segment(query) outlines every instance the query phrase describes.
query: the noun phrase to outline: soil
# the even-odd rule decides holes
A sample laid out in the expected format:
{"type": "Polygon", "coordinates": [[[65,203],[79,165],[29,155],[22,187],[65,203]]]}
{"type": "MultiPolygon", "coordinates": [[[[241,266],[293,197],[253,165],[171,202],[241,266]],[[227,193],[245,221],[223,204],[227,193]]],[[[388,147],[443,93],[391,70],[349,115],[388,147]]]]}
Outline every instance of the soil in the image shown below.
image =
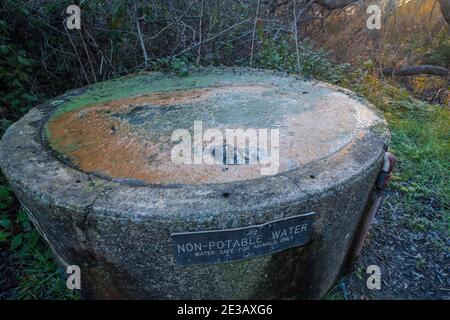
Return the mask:
{"type": "Polygon", "coordinates": [[[0,300],[2,300],[11,297],[11,292],[18,284],[16,279],[16,275],[20,270],[18,261],[13,254],[9,251],[5,249],[0,248],[0,300]]]}
{"type": "Polygon", "coordinates": [[[385,197],[384,202],[377,215],[371,227],[362,252],[351,274],[342,280],[339,289],[345,299],[450,299],[450,240],[447,230],[436,227],[442,222],[434,203],[430,202],[425,212],[417,212],[422,216],[427,217],[431,222],[435,222],[436,226],[431,225],[427,230],[419,230],[410,225],[411,217],[401,207],[401,195],[394,191],[387,191],[385,197]],[[381,272],[381,289],[369,290],[366,285],[366,280],[369,276],[366,272],[368,265],[379,265],[381,272]]]}

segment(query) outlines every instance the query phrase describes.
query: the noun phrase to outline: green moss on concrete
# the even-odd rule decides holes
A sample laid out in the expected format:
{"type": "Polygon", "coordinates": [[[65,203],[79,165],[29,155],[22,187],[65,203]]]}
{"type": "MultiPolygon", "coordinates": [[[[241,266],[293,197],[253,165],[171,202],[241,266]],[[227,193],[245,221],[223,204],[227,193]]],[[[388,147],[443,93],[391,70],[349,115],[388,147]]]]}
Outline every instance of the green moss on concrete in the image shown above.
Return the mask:
{"type": "MultiPolygon", "coordinates": [[[[212,101],[208,106],[197,103],[194,108],[185,109],[183,105],[179,105],[167,112],[157,112],[154,117],[141,117],[134,121],[158,122],[162,127],[170,123],[170,131],[174,128],[187,128],[192,126],[194,120],[209,118],[204,125],[215,127],[217,123],[228,125],[238,125],[254,127],[267,126],[268,122],[277,123],[286,113],[286,108],[290,109],[288,113],[300,113],[311,108],[316,103],[316,99],[332,89],[321,87],[314,87],[310,84],[291,77],[268,71],[261,71],[250,69],[211,68],[199,70],[185,77],[157,72],[128,76],[95,84],[91,86],[83,93],[70,99],[58,107],[51,116],[49,122],[65,113],[89,107],[93,105],[144,94],[159,93],[231,85],[254,85],[269,86],[276,84],[277,90],[268,92],[250,102],[247,95],[233,94],[233,99],[224,100],[219,97],[216,101],[212,101]],[[289,99],[300,95],[301,104],[291,104],[289,99]],[[173,113],[183,112],[182,116],[174,117],[173,113]],[[255,115],[255,106],[260,110],[255,115]],[[229,112],[222,112],[225,108],[229,112]],[[285,102],[283,97],[287,97],[285,102]]],[[[43,133],[53,146],[52,134],[46,125],[43,133]]],[[[120,118],[127,118],[127,114],[120,114],[120,118]]],[[[129,119],[124,120],[133,121],[131,113],[129,119]]]]}
{"type": "Polygon", "coordinates": [[[136,95],[160,92],[169,92],[179,90],[184,90],[207,87],[219,83],[234,82],[240,80],[251,81],[255,81],[259,82],[261,80],[260,76],[250,74],[246,75],[244,80],[242,75],[224,71],[218,71],[214,72],[198,72],[186,77],[156,72],[139,75],[122,77],[120,78],[98,83],[91,86],[86,93],[74,98],[57,109],[52,116],[52,118],[56,117],[64,113],[83,108],[96,104],[103,103],[136,95]]]}
{"type": "MultiPolygon", "coordinates": [[[[214,68],[210,69],[203,69],[193,73],[186,77],[158,72],[147,73],[143,74],[123,77],[94,84],[88,88],[87,92],[73,98],[59,107],[53,114],[51,118],[54,118],[64,113],[102,103],[133,96],[159,92],[167,92],[209,87],[211,86],[231,84],[240,84],[245,85],[250,83],[264,85],[269,85],[273,83],[301,92],[302,89],[306,89],[305,82],[299,81],[292,77],[281,77],[276,73],[268,71],[261,71],[250,69],[231,69],[214,68]]],[[[315,97],[319,92],[311,92],[311,86],[307,86],[309,97],[315,97]]],[[[327,89],[318,87],[314,90],[321,91],[327,89]]]]}

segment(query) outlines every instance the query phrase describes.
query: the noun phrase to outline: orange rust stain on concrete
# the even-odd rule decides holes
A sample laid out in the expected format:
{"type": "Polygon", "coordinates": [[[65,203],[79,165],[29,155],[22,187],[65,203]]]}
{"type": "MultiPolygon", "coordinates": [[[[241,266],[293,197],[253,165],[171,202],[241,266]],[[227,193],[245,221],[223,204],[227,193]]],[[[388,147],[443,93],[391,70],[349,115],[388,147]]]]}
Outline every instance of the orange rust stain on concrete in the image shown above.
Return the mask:
{"type": "Polygon", "coordinates": [[[207,88],[168,92],[161,92],[141,95],[115,100],[105,103],[95,104],[87,108],[81,109],[80,113],[96,110],[108,109],[112,111],[121,111],[128,108],[131,105],[153,104],[159,106],[165,106],[169,105],[194,103],[204,101],[211,97],[213,95],[218,95],[231,92],[246,93],[261,93],[269,89],[271,87],[260,85],[230,85],[228,86],[212,86],[207,88]]]}
{"type": "Polygon", "coordinates": [[[85,115],[80,116],[78,111],[66,113],[47,124],[52,136],[52,147],[57,151],[68,156],[82,171],[100,173],[115,177],[129,177],[137,174],[140,168],[146,165],[144,158],[147,146],[145,146],[136,134],[132,132],[127,124],[113,119],[102,113],[96,112],[89,112],[89,116],[85,115]]]}
{"type": "MultiPolygon", "coordinates": [[[[239,93],[244,92],[254,94],[262,93],[271,88],[257,85],[231,85],[164,93],[156,93],[141,95],[90,106],[62,114],[51,120],[47,125],[51,135],[51,145],[56,151],[69,157],[78,168],[85,172],[93,172],[114,178],[122,178],[142,180],[148,183],[165,184],[183,183],[188,184],[221,183],[262,178],[261,169],[268,165],[254,164],[239,165],[175,164],[171,159],[170,136],[161,136],[159,141],[150,141],[148,134],[144,129],[133,126],[111,115],[115,113],[126,113],[132,107],[143,105],[164,106],[194,103],[206,100],[211,97],[230,92],[239,93]]],[[[360,113],[356,112],[354,102],[343,96],[337,94],[325,97],[317,102],[313,109],[297,114],[285,115],[280,131],[279,173],[289,170],[312,161],[330,156],[338,152],[347,152],[355,138],[359,138],[363,131],[359,124],[364,127],[368,125],[360,113]]]]}
{"type": "Polygon", "coordinates": [[[199,184],[207,182],[229,182],[260,177],[260,165],[234,166],[228,166],[225,176],[222,165],[178,165],[171,162],[170,151],[160,151],[165,143],[151,142],[145,139],[145,132],[140,132],[125,122],[110,116],[111,112],[124,112],[132,106],[147,104],[159,106],[197,102],[204,100],[213,95],[229,92],[263,92],[269,88],[253,85],[242,85],[240,86],[224,86],[165,93],[158,93],[142,95],[95,105],[86,108],[65,113],[48,122],[47,127],[51,134],[50,144],[56,151],[69,157],[74,164],[81,170],[90,173],[94,172],[114,178],[124,178],[141,180],[150,183],[176,183],[199,184]],[[159,162],[156,166],[152,161],[159,162]]]}

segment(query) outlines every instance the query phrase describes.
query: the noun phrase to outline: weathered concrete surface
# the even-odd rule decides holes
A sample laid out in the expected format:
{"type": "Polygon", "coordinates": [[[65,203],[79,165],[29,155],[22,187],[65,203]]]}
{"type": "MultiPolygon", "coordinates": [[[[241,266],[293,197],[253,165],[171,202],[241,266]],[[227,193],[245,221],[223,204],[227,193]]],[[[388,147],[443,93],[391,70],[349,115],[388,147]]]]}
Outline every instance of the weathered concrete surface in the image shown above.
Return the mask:
{"type": "MultiPolygon", "coordinates": [[[[242,165],[178,164],[171,161],[171,152],[179,141],[171,141],[171,134],[178,129],[185,129],[201,140],[207,129],[218,129],[225,136],[227,130],[240,129],[244,130],[275,129],[280,130],[280,163],[275,170],[279,173],[291,170],[338,152],[379,120],[372,112],[368,112],[347,95],[316,84],[270,74],[209,74],[178,79],[178,89],[174,92],[149,92],[128,96],[128,90],[118,99],[78,105],[73,101],[51,117],[46,126],[47,137],[51,147],[83,172],[99,174],[114,179],[133,179],[155,184],[198,184],[243,181],[261,177],[261,168],[271,166],[254,164],[242,165]],[[194,121],[201,121],[201,134],[193,134],[194,121]],[[191,87],[202,80],[202,88],[191,87]],[[76,108],[67,107],[75,104],[76,108]]],[[[156,88],[163,79],[158,73],[146,77],[156,88]]],[[[122,86],[132,86],[132,80],[123,80],[122,86]]],[[[230,141],[225,144],[231,152],[230,141]]]]}
{"type": "MultiPolygon", "coordinates": [[[[355,231],[382,163],[389,135],[384,123],[365,102],[359,100],[350,93],[321,83],[310,82],[271,72],[246,69],[208,69],[194,73],[190,86],[186,87],[187,78],[154,74],[119,80],[98,85],[92,89],[76,90],[33,109],[6,132],[0,145],[0,165],[18,197],[33,214],[62,263],[79,265],[82,270],[82,288],[86,297],[109,298],[319,298],[330,288],[341,270],[355,231]],[[283,156],[280,146],[280,157],[296,161],[295,169],[283,169],[279,175],[260,177],[250,175],[245,179],[223,180],[219,175],[212,175],[201,184],[190,183],[189,179],[176,180],[176,176],[165,185],[162,177],[142,186],[116,182],[113,175],[90,174],[79,170],[69,149],[57,154],[49,149],[47,142],[52,140],[51,121],[93,107],[130,96],[144,95],[146,99],[154,99],[157,92],[183,91],[182,98],[187,98],[186,90],[204,90],[238,84],[240,78],[241,85],[266,86],[265,78],[273,87],[280,83],[295,86],[308,86],[316,91],[309,108],[317,108],[321,95],[336,97],[347,102],[333,105],[333,100],[327,97],[325,106],[332,116],[324,119],[344,119],[345,115],[335,116],[333,109],[343,106],[353,118],[342,121],[343,133],[316,141],[326,151],[314,150],[314,139],[305,142],[313,149],[311,158],[305,158],[300,147],[298,157],[283,156]],[[305,246],[287,250],[271,255],[238,262],[210,265],[176,266],[169,234],[179,232],[227,229],[252,225],[312,211],[317,213],[310,242],[305,246]],[[137,85],[120,90],[122,80],[146,84],[142,88],[137,85]],[[348,105],[348,96],[354,102],[348,105]]],[[[317,126],[311,126],[312,122],[302,123],[314,133],[322,124],[318,112],[316,116],[317,126]]],[[[292,116],[299,124],[295,130],[302,132],[301,113],[292,116]]],[[[182,173],[189,176],[188,169],[182,173]]]]}

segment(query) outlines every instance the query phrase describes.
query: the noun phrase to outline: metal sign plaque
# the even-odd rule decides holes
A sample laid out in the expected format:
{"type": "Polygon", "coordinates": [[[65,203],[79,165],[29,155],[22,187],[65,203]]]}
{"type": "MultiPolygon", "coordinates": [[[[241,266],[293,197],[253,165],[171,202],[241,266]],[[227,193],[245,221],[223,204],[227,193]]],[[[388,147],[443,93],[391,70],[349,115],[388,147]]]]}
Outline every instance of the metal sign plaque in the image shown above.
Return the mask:
{"type": "Polygon", "coordinates": [[[236,261],[266,255],[290,248],[302,245],[308,242],[312,228],[314,212],[309,213],[272,221],[259,225],[255,225],[241,228],[195,232],[175,233],[171,235],[174,245],[174,253],[177,265],[208,264],[236,261]]]}

